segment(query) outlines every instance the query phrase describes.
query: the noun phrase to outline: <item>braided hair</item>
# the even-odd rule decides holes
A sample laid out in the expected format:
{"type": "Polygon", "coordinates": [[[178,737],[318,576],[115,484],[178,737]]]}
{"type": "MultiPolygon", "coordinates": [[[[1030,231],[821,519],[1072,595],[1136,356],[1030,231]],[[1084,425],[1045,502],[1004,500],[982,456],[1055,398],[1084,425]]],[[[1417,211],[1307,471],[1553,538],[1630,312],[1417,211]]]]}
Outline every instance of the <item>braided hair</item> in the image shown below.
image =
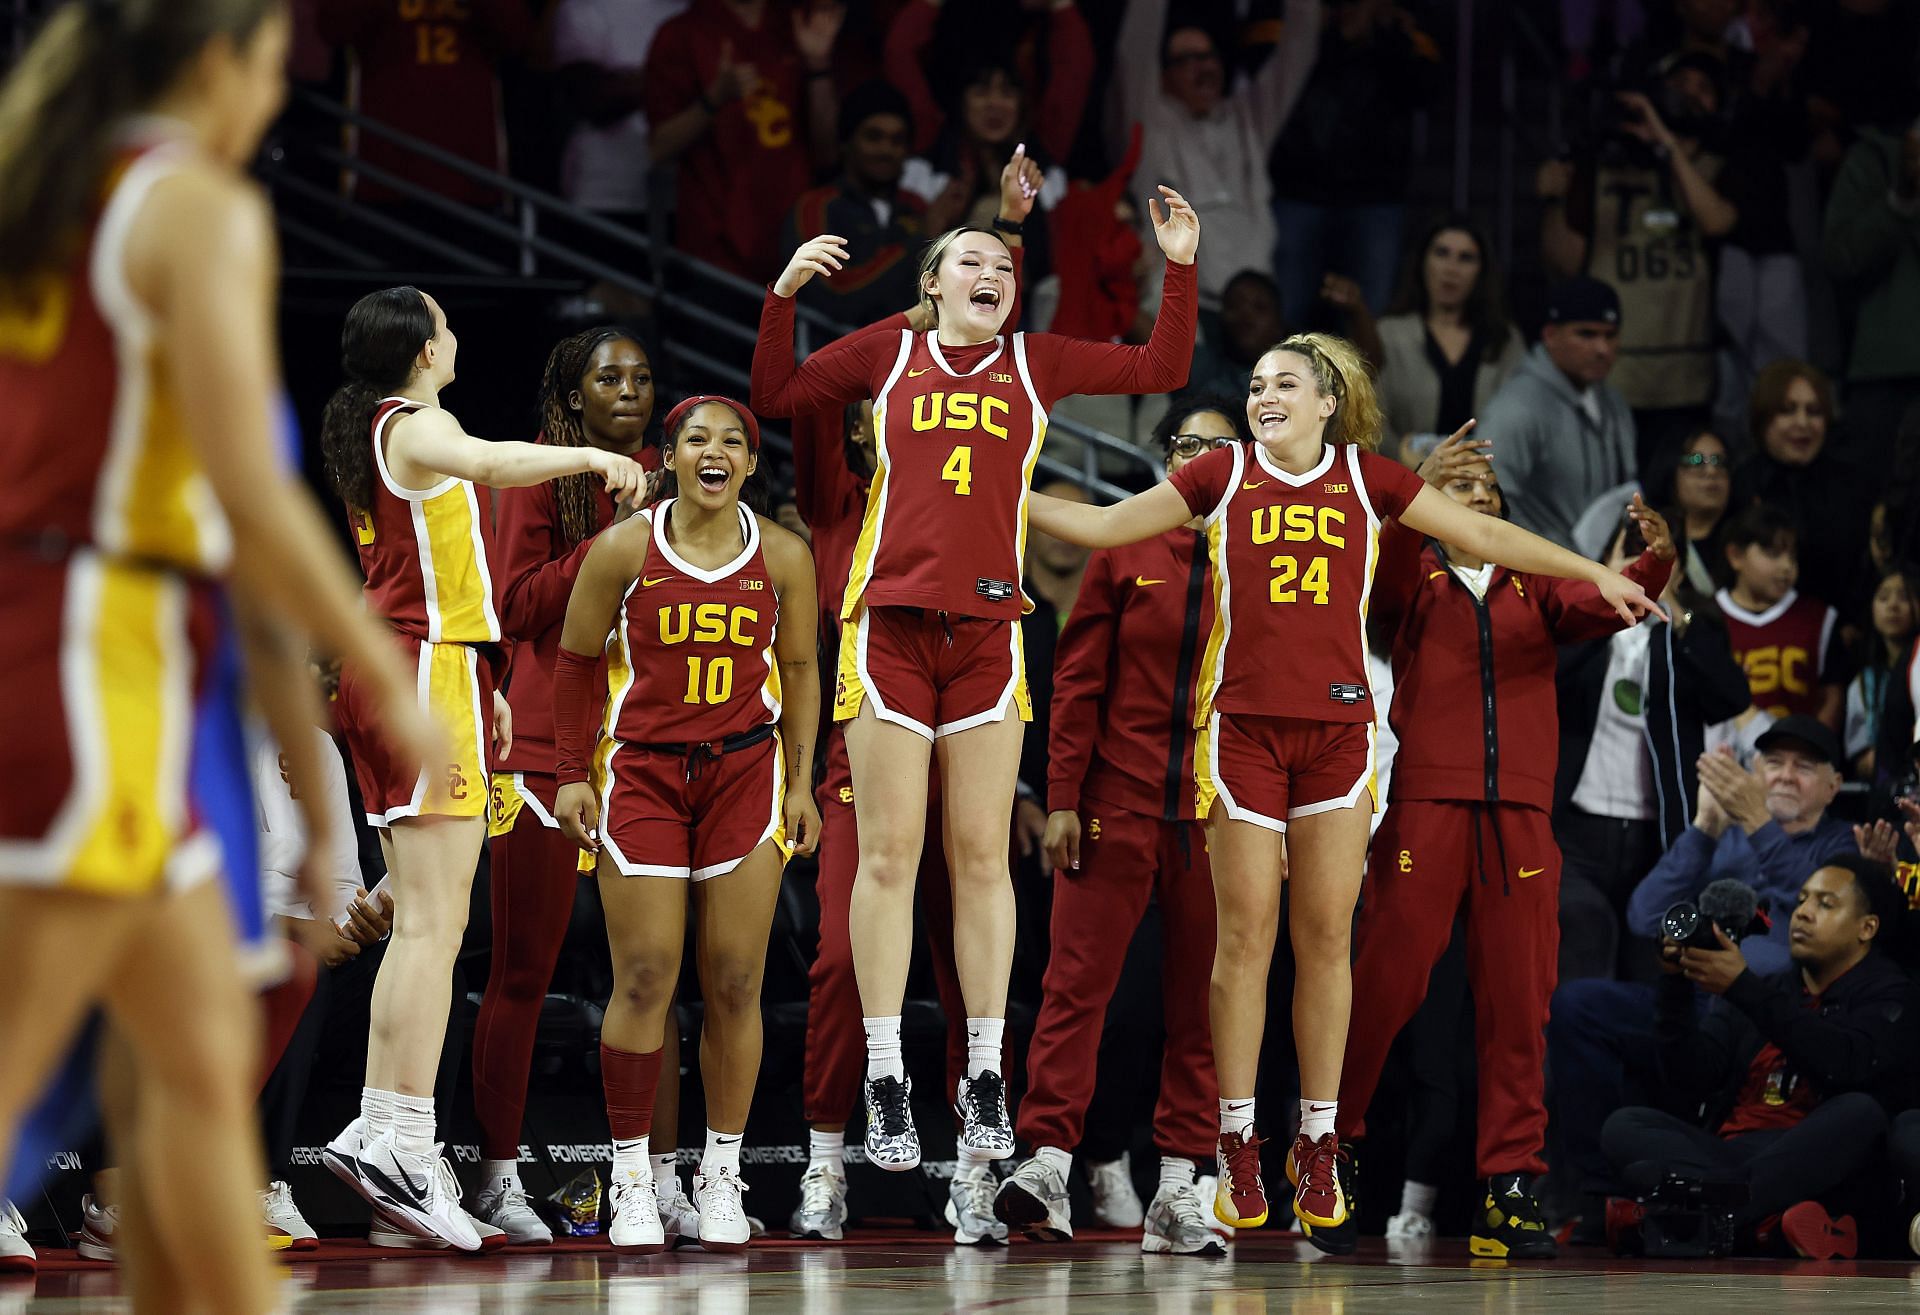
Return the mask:
{"type": "MultiPolygon", "coordinates": [[[[541,428],[546,443],[557,446],[588,447],[593,445],[584,425],[583,413],[569,401],[597,350],[608,342],[627,341],[647,352],[646,345],[631,331],[607,324],[575,333],[556,344],[548,357],[543,374],[539,399],[541,428]]],[[[576,546],[600,530],[596,492],[598,480],[589,473],[562,476],[553,482],[560,529],[566,542],[576,546]]]]}

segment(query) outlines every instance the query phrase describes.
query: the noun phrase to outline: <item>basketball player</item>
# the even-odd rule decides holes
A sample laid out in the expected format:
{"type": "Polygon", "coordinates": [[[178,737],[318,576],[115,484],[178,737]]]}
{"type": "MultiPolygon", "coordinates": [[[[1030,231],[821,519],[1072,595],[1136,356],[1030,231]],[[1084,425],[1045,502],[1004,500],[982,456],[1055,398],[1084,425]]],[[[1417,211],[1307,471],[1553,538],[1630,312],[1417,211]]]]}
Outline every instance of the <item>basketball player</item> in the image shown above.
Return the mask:
{"type": "Polygon", "coordinates": [[[1197,807],[1206,818],[1218,917],[1210,1015],[1220,1093],[1218,1218],[1235,1227],[1257,1227],[1268,1214],[1254,1129],[1254,1085],[1264,1021],[1266,975],[1278,924],[1283,834],[1290,893],[1290,931],[1298,970],[1292,1012],[1301,1079],[1301,1126],[1287,1156],[1296,1216],[1322,1250],[1351,1251],[1354,1236],[1333,1125],[1351,997],[1349,938],[1373,813],[1373,708],[1366,672],[1363,628],[1380,524],[1387,517],[1512,569],[1590,580],[1628,623],[1655,605],[1634,582],[1500,520],[1470,512],[1377,451],[1382,423],[1371,379],[1353,344],[1328,334],[1293,336],[1261,357],[1251,376],[1246,416],[1256,441],[1206,454],[1164,484],[1109,508],[1032,498],[1034,527],[1069,541],[1107,548],[1166,533],[1195,515],[1205,516],[1218,612],[1203,658],[1196,763],[1197,807]]]}
{"type": "MultiPolygon", "coordinates": [[[[1194,825],[1193,728],[1201,649],[1214,615],[1206,543],[1198,519],[1153,539],[1092,554],[1056,657],[1050,730],[1048,822],[1043,846],[1054,872],[1050,956],[1028,1061],[1028,1082],[1017,1131],[1035,1154],[1000,1185],[995,1212],[1039,1241],[1072,1239],[1066,1174],[1085,1127],[1102,1029],[1132,937],[1152,897],[1160,904],[1164,938],[1165,1047],[1153,1133],[1162,1155],[1158,1188],[1146,1212],[1142,1249],[1152,1253],[1221,1254],[1225,1248],[1195,1187],[1196,1160],[1212,1167],[1217,1091],[1207,1017],[1207,974],[1213,958],[1214,902],[1205,844],[1194,825]]],[[[1238,401],[1176,401],[1158,427],[1170,475],[1206,452],[1245,438],[1238,401]]]]}
{"type": "Polygon", "coordinates": [[[461,1205],[458,1184],[437,1145],[432,1092],[448,1018],[453,962],[463,933],[476,860],[485,835],[491,752],[511,749],[511,711],[495,688],[495,654],[503,636],[495,605],[488,543],[490,528],[478,486],[520,487],[589,472],[616,498],[636,498],[646,478],[636,461],[599,448],[484,441],[467,434],[438,398],[455,377],[457,341],[438,302],[411,286],[368,293],[349,310],[341,337],[347,379],[326,405],[322,435],[328,475],[346,506],[366,581],[366,608],[387,622],[416,675],[421,704],[448,737],[448,755],[423,770],[394,762],[384,750],[355,666],[343,664],[337,718],[352,753],[369,825],[379,829],[397,904],[392,940],[376,978],[362,1112],[327,1145],[322,1157],[332,1171],[403,1231],[464,1250],[479,1249],[481,1235],[461,1205]]]}
{"type": "Polygon", "coordinates": [[[0,955],[8,968],[0,1011],[0,1181],[6,1181],[20,1121],[92,1009],[103,1008],[130,1054],[138,1103],[114,1136],[130,1158],[128,1288],[135,1308],[266,1312],[279,1301],[258,1233],[264,1165],[251,1114],[259,1024],[239,968],[231,910],[215,876],[222,860],[194,778],[203,716],[234,716],[233,693],[210,684],[216,662],[235,648],[228,584],[293,648],[310,638],[359,662],[399,759],[426,754],[436,738],[411,703],[411,682],[362,611],[322,520],[273,439],[280,422],[274,322],[277,264],[269,210],[244,173],[284,98],[290,20],[276,0],[124,0],[56,9],[0,87],[0,579],[0,674],[9,706],[0,748],[0,955]]]}
{"type": "Polygon", "coordinates": [[[729,399],[698,395],[668,414],[666,464],[679,493],[601,534],[586,555],[570,599],[556,664],[557,816],[570,841],[595,853],[616,979],[602,1030],[601,1061],[614,1147],[610,1240],[617,1250],[650,1253],[666,1245],[647,1148],[666,1017],[680,972],[689,900],[695,906],[698,967],[706,1009],[701,1051],[708,1114],[707,1143],[694,1193],[703,1250],[740,1250],[751,1238],[739,1174],[740,1147],[761,1057],[760,989],[780,876],[789,852],[813,853],[821,825],[810,790],[820,696],[815,647],[815,578],[804,540],[740,505],[740,487],[758,463],[759,429],[748,408],[729,399]],[[602,648],[609,659],[605,684],[594,688],[602,648]]]}
{"type": "Polygon", "coordinates": [[[851,939],[867,1034],[867,1156],[884,1169],[909,1171],[921,1161],[900,1047],[900,1012],[910,957],[914,876],[924,833],[928,774],[935,749],[939,751],[958,970],[969,1022],[969,1069],[955,1092],[960,1154],[1002,1159],[1015,1149],[1001,1061],[1015,913],[1009,870],[1009,831],[1027,701],[1018,625],[1026,502],[1051,403],[1068,394],[1165,392],[1184,383],[1193,345],[1198,217],[1179,194],[1162,187],[1167,204],[1150,203],[1168,267],[1162,309],[1148,344],[1129,346],[1003,331],[1016,293],[1014,257],[996,230],[960,227],[935,240],[922,260],[919,290],[937,325],[924,334],[868,335],[822,350],[796,368],[792,350],[793,296],[812,276],[831,276],[848,259],[845,240],[827,234],[802,244],[765,300],[753,371],[755,404],[784,416],[874,399],[878,464],[841,611],[847,631],[836,684],[835,721],[845,722],[860,835],[860,861],[850,906],[851,939]]]}
{"type": "MultiPolygon", "coordinates": [[[[553,669],[566,603],[591,538],[613,521],[614,501],[586,474],[501,493],[496,525],[502,629],[513,644],[505,687],[516,714],[515,734],[492,780],[491,839],[492,965],[473,1040],[474,1099],[481,1135],[481,1174],[469,1197],[472,1215],[504,1231],[511,1245],[543,1245],[553,1238],[521,1189],[517,1161],[530,1067],[540,1012],[574,907],[577,871],[592,871],[592,859],[566,840],[554,815],[553,669]]],[[[560,447],[594,447],[657,465],[658,449],[645,446],[657,394],[647,348],[623,329],[605,326],[581,331],[555,345],[546,363],[539,400],[543,442],[560,447]]],[[[669,1237],[691,1227],[692,1211],[673,1168],[676,1101],[659,1101],[651,1149],[669,1237]]],[[[664,1068],[678,1072],[677,1029],[668,1029],[664,1068]]]]}

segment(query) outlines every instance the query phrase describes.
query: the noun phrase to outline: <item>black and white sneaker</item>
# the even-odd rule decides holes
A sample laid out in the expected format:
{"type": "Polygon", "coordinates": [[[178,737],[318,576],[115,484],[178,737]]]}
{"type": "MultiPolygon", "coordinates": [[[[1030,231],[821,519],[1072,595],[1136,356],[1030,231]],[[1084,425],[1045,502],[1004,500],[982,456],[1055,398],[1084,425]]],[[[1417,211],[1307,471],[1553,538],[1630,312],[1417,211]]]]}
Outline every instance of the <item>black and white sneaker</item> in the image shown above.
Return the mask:
{"type": "Polygon", "coordinates": [[[358,1153],[348,1158],[337,1143],[330,1143],[324,1161],[337,1176],[391,1222],[424,1239],[443,1241],[457,1250],[480,1251],[483,1241],[471,1216],[462,1208],[458,1182],[450,1171],[443,1174],[439,1145],[423,1156],[400,1150],[391,1131],[359,1147],[358,1153]]]}
{"type": "Polygon", "coordinates": [[[896,1079],[890,1075],[864,1082],[867,1123],[865,1135],[865,1150],[870,1161],[884,1171],[905,1172],[917,1168],[921,1161],[921,1149],[910,1107],[911,1078],[896,1079]]]}
{"type": "Polygon", "coordinates": [[[958,1141],[960,1145],[978,1154],[999,1158],[1011,1157],[1015,1150],[1015,1140],[1008,1109],[1005,1081],[999,1073],[987,1069],[975,1078],[962,1078],[958,1085],[954,1108],[961,1125],[958,1141]]]}

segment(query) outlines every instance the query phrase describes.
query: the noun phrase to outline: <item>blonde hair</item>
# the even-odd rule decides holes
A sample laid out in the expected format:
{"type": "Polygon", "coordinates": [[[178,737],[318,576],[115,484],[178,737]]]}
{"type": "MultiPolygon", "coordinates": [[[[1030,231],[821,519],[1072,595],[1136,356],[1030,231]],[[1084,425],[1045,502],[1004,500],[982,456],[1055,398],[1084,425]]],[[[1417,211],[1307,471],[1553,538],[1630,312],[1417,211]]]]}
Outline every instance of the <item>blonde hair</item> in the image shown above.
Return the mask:
{"type": "Polygon", "coordinates": [[[1352,444],[1370,452],[1379,450],[1385,421],[1376,394],[1371,367],[1354,343],[1335,335],[1314,332],[1293,335],[1272,348],[1268,352],[1290,352],[1306,359],[1319,391],[1336,399],[1336,409],[1326,423],[1325,441],[1337,444],[1352,444]]]}
{"type": "Polygon", "coordinates": [[[936,325],[938,321],[938,305],[926,288],[928,278],[936,273],[947,251],[961,236],[972,233],[986,235],[1006,246],[1006,239],[997,231],[975,225],[964,225],[944,232],[929,244],[920,261],[917,284],[920,305],[930,312],[936,325]]]}

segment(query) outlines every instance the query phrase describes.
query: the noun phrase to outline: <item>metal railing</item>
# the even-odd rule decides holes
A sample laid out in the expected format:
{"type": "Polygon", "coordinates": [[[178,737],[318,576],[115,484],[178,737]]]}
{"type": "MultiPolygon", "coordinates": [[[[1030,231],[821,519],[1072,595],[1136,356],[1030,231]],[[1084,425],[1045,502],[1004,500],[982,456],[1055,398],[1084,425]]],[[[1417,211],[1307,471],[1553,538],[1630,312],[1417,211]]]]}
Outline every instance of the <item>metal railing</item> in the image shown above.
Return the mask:
{"type": "MultiPolygon", "coordinates": [[[[733,347],[749,358],[755,341],[762,286],[686,255],[654,237],[467,160],[304,87],[293,92],[298,108],[392,145],[413,160],[446,169],[505,198],[505,209],[496,212],[445,197],[409,177],[331,144],[281,142],[269,154],[261,172],[281,203],[276,208],[286,232],[336,264],[322,268],[289,264],[290,277],[358,276],[389,265],[343,228],[322,226],[318,212],[443,263],[470,283],[496,282],[502,287],[527,288],[539,269],[558,269],[584,280],[597,280],[651,303],[660,317],[699,327],[709,346],[733,347]],[[308,177],[315,165],[377,185],[447,224],[447,231],[433,231],[308,177]],[[631,250],[645,272],[611,263],[550,234],[565,227],[590,234],[602,244],[631,250]],[[743,315],[729,315],[713,307],[728,298],[742,301],[743,315]]],[[[1049,433],[1077,440],[1080,460],[1071,463],[1043,451],[1038,467],[1049,476],[1073,480],[1097,495],[1117,501],[1131,491],[1108,476],[1160,478],[1161,463],[1127,441],[1063,415],[1049,421],[1049,433]]],[[[750,385],[749,371],[679,334],[663,333],[662,349],[677,363],[744,393],[750,385]]],[[[853,329],[809,306],[797,310],[796,347],[802,354],[853,329]]],[[[790,440],[778,427],[766,431],[772,445],[790,451],[790,440]]]]}

